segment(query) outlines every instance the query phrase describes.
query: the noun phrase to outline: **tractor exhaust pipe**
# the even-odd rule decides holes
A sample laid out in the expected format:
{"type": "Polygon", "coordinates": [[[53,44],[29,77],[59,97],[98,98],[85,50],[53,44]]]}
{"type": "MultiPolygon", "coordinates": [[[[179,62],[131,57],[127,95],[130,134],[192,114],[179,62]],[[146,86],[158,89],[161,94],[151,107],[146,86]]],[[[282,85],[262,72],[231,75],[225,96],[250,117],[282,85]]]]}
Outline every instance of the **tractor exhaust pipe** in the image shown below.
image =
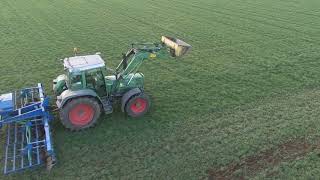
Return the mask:
{"type": "Polygon", "coordinates": [[[162,36],[161,40],[166,46],[170,48],[170,53],[172,57],[180,57],[184,55],[189,51],[190,51],[192,46],[185,42],[179,39],[171,37],[166,36],[162,36]]]}

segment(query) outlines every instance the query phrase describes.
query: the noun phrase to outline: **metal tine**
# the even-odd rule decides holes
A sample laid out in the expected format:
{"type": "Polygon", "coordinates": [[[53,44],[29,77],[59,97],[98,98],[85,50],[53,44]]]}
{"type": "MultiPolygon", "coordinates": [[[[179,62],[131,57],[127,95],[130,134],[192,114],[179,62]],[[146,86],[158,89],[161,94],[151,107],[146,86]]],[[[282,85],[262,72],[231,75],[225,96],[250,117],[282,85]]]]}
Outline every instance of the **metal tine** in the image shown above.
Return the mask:
{"type": "Polygon", "coordinates": [[[20,99],[20,108],[23,107],[23,98],[21,96],[22,92],[21,90],[19,95],[20,99]]]}
{"type": "Polygon", "coordinates": [[[7,127],[7,143],[6,141],[7,144],[6,145],[5,158],[4,172],[6,173],[7,172],[8,158],[8,150],[10,142],[10,123],[7,127]]]}
{"type": "Polygon", "coordinates": [[[35,128],[36,134],[36,138],[37,144],[36,142],[37,147],[36,152],[37,150],[37,154],[36,157],[37,155],[37,159],[38,165],[40,163],[39,150],[39,146],[38,148],[39,142],[37,141],[39,141],[38,126],[37,122],[35,126],[37,127],[35,128]]]}
{"type": "MultiPolygon", "coordinates": [[[[29,157],[29,149],[26,150],[28,150],[27,154],[29,163],[29,166],[32,166],[32,158],[29,157]]],[[[28,134],[27,132],[28,130],[27,127],[28,128],[26,125],[26,136],[27,138],[28,134]]],[[[30,141],[32,137],[31,136],[32,133],[29,133],[30,137],[28,137],[29,139],[29,141],[30,141]]],[[[27,146],[29,142],[27,141],[26,145],[27,143],[27,146]]],[[[29,126],[29,128],[30,128],[30,127],[29,126]]]]}
{"type": "Polygon", "coordinates": [[[25,94],[25,98],[24,107],[27,103],[28,105],[28,91],[26,89],[25,94]]]}
{"type": "Polygon", "coordinates": [[[8,124],[6,130],[7,128],[7,144],[5,145],[9,145],[10,143],[10,138],[11,130],[10,132],[11,128],[11,126],[10,128],[11,124],[8,124]]]}
{"type": "Polygon", "coordinates": [[[14,100],[15,105],[15,109],[19,108],[18,107],[17,100],[17,91],[14,91],[14,95],[15,101],[14,100]]]}
{"type": "Polygon", "coordinates": [[[14,138],[12,143],[11,140],[14,136],[15,126],[11,124],[9,125],[7,125],[7,143],[5,149],[6,147],[5,156],[5,160],[4,173],[6,173],[15,170],[15,164],[14,164],[16,159],[14,150],[15,144],[15,140],[14,138]]]}
{"type": "Polygon", "coordinates": [[[44,146],[45,141],[44,139],[40,140],[39,137],[39,133],[38,129],[41,124],[40,123],[41,119],[36,120],[32,121],[32,125],[30,126],[31,130],[31,135],[33,135],[34,139],[30,138],[29,146],[30,145],[32,145],[31,151],[33,155],[34,154],[36,155],[31,157],[33,158],[31,159],[35,159],[37,162],[37,164],[40,164],[39,148],[44,146]],[[35,153],[33,149],[35,149],[36,152],[35,153]]]}
{"type": "Polygon", "coordinates": [[[38,164],[40,164],[40,160],[39,145],[39,128],[38,130],[39,125],[37,123],[36,127],[36,131],[37,143],[37,156],[38,164]]]}
{"type": "Polygon", "coordinates": [[[35,101],[34,96],[34,89],[32,89],[31,92],[31,99],[33,103],[35,101]]]}
{"type": "Polygon", "coordinates": [[[39,137],[39,133],[38,129],[39,125],[39,121],[35,121],[34,123],[33,130],[34,132],[32,133],[35,133],[35,138],[33,143],[32,141],[32,145],[36,144],[35,145],[37,146],[32,146],[32,153],[34,154],[33,158],[34,156],[34,159],[37,163],[38,164],[42,163],[40,161],[40,155],[39,148],[43,146],[39,145],[41,143],[42,143],[44,142],[40,140],[39,137]]]}
{"type": "Polygon", "coordinates": [[[16,168],[15,165],[16,167],[16,150],[17,136],[17,123],[14,123],[14,137],[13,150],[14,148],[13,153],[13,170],[17,169],[16,168]]]}
{"type": "Polygon", "coordinates": [[[34,92],[36,94],[33,96],[36,96],[36,98],[39,98],[37,101],[41,100],[40,99],[39,94],[39,88],[36,88],[34,92]]]}
{"type": "MultiPolygon", "coordinates": [[[[24,135],[25,135],[23,130],[26,128],[22,126],[21,129],[22,127],[21,131],[22,129],[21,138],[21,149],[25,148],[24,147],[24,135]]],[[[21,168],[25,167],[24,166],[24,156],[22,156],[21,159],[21,168]]]]}

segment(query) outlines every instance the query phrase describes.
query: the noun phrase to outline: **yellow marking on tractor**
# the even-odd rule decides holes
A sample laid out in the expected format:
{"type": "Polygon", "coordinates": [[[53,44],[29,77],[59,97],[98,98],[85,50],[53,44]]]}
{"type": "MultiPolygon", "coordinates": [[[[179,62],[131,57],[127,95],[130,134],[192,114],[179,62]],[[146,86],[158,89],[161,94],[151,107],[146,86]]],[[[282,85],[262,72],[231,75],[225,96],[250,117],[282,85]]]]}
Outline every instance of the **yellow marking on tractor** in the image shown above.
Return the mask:
{"type": "Polygon", "coordinates": [[[156,58],[158,56],[154,53],[151,53],[149,57],[152,58],[156,58]]]}

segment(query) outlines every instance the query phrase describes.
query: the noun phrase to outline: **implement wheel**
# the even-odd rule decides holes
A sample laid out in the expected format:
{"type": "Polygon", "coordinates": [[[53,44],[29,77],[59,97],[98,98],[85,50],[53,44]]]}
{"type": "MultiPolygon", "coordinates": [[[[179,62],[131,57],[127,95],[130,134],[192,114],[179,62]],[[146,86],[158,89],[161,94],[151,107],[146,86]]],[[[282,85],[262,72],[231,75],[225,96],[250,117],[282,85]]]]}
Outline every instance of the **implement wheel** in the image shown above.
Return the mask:
{"type": "Polygon", "coordinates": [[[99,104],[95,99],[86,97],[81,97],[79,98],[73,99],[70,101],[66,103],[60,111],[60,118],[63,125],[67,128],[71,130],[75,130],[76,131],[88,128],[94,126],[98,119],[101,113],[100,105],[99,104]]]}
{"type": "Polygon", "coordinates": [[[127,102],[125,108],[126,113],[130,116],[133,117],[140,117],[144,115],[149,110],[150,106],[150,100],[148,96],[146,94],[142,93],[137,95],[136,95],[130,98],[127,102]]]}

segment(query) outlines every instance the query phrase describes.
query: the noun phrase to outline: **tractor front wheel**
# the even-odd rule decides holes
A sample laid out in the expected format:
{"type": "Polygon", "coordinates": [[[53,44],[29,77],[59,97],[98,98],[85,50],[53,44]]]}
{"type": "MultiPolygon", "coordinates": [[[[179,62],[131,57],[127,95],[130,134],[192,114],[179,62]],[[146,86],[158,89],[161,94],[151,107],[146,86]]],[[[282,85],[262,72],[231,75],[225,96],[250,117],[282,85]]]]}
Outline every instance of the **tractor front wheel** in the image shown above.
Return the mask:
{"type": "Polygon", "coordinates": [[[100,105],[99,104],[95,99],[86,97],[81,97],[79,98],[73,99],[66,103],[60,111],[60,118],[63,125],[68,129],[76,131],[88,128],[94,126],[94,125],[97,121],[101,113],[100,105]]]}
{"type": "Polygon", "coordinates": [[[127,102],[125,108],[126,113],[130,116],[133,117],[140,117],[144,115],[149,110],[150,106],[150,100],[148,96],[146,94],[142,93],[137,95],[136,95],[130,98],[127,102]]]}

